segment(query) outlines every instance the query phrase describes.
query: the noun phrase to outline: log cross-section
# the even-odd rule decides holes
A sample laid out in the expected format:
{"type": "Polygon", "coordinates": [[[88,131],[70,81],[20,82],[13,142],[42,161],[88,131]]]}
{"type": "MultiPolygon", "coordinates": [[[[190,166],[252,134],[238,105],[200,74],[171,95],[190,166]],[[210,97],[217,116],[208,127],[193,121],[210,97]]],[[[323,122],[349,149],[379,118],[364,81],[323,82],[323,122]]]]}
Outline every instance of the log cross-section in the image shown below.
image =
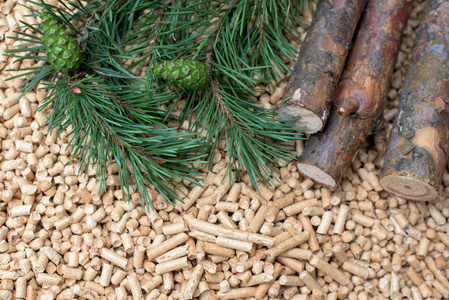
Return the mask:
{"type": "Polygon", "coordinates": [[[334,187],[340,182],[346,170],[350,165],[362,142],[366,140],[367,136],[379,129],[382,120],[382,113],[385,103],[390,81],[398,54],[403,30],[407,20],[410,1],[406,0],[369,0],[360,28],[356,34],[355,43],[345,68],[330,117],[323,131],[311,136],[304,151],[298,160],[298,168],[300,172],[318,182],[329,186],[334,187]]]}
{"type": "Polygon", "coordinates": [[[367,0],[319,0],[316,11],[303,43],[284,95],[284,99],[289,99],[279,110],[280,118],[297,120],[293,125],[297,127],[304,127],[306,133],[315,133],[322,129],[329,115],[331,107],[331,101],[334,97],[341,74],[348,54],[354,32],[367,0]]]}
{"type": "Polygon", "coordinates": [[[430,201],[438,199],[442,193],[441,183],[448,156],[449,128],[449,110],[448,106],[449,96],[449,2],[445,0],[428,0],[425,7],[424,18],[415,41],[411,63],[406,75],[400,98],[398,114],[394,122],[391,135],[382,169],[380,183],[383,188],[403,198],[420,201],[430,201]]]}

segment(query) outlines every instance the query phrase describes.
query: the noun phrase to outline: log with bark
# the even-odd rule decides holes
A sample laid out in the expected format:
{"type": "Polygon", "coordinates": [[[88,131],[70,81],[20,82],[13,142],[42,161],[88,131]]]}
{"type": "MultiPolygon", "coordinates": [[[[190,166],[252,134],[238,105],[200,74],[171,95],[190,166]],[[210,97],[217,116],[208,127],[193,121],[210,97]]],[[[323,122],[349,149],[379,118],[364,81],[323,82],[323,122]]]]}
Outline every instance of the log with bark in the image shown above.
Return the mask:
{"type": "Polygon", "coordinates": [[[438,199],[442,193],[441,183],[448,156],[449,128],[449,112],[448,108],[449,94],[449,2],[441,0],[428,0],[425,9],[423,22],[420,27],[413,50],[411,63],[406,75],[400,98],[400,103],[397,116],[394,122],[383,166],[381,170],[381,178],[380,182],[383,188],[401,197],[414,200],[429,201],[438,199]]]}
{"type": "Polygon", "coordinates": [[[346,170],[350,165],[360,146],[370,134],[376,133],[383,125],[382,113],[385,103],[390,81],[399,51],[402,33],[406,23],[410,4],[410,0],[369,0],[360,28],[356,34],[356,39],[344,71],[329,119],[323,131],[311,136],[304,151],[298,160],[298,168],[300,172],[318,182],[333,187],[339,183],[346,170]]]}
{"type": "Polygon", "coordinates": [[[284,94],[284,99],[290,99],[279,108],[279,114],[281,118],[298,120],[293,125],[299,128],[304,127],[306,133],[315,133],[322,129],[329,115],[331,107],[331,101],[335,95],[340,77],[342,72],[356,27],[367,0],[319,0],[316,11],[304,41],[301,46],[300,52],[284,94]]]}

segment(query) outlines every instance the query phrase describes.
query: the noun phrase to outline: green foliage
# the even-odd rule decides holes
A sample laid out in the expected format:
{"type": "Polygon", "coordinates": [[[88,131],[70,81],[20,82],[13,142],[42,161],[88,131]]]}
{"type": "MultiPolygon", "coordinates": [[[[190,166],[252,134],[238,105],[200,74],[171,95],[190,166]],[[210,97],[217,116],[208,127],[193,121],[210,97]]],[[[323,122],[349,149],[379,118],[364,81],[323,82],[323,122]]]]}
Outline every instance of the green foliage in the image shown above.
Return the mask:
{"type": "Polygon", "coordinates": [[[217,147],[220,139],[226,139],[227,153],[230,159],[229,172],[234,167],[237,179],[241,179],[242,171],[247,172],[256,188],[258,179],[265,184],[271,183],[273,167],[284,161],[292,161],[292,142],[302,138],[301,133],[287,126],[285,120],[278,120],[274,109],[266,109],[259,106],[253,99],[254,92],[261,84],[269,84],[271,80],[279,80],[275,65],[282,71],[291,72],[283,60],[294,60],[297,54],[296,50],[288,41],[297,39],[297,26],[301,25],[301,6],[305,1],[257,0],[223,1],[183,1],[146,3],[136,9],[148,12],[139,19],[138,26],[133,29],[134,43],[141,45],[151,44],[152,48],[141,59],[136,61],[136,65],[142,64],[149,59],[153,61],[172,61],[180,58],[204,61],[212,70],[211,88],[200,93],[193,91],[183,94],[177,100],[188,99],[180,116],[180,122],[188,121],[192,132],[207,130],[207,144],[211,146],[205,150],[209,157],[209,165],[212,165],[213,154],[217,147]]]}
{"type": "Polygon", "coordinates": [[[131,195],[130,188],[140,193],[144,205],[151,205],[151,200],[147,188],[154,185],[162,195],[169,199],[176,199],[177,197],[173,190],[168,187],[173,178],[182,178],[195,183],[199,174],[194,170],[185,167],[185,164],[197,162],[200,142],[192,133],[181,133],[172,128],[166,127],[161,121],[166,112],[160,108],[160,101],[166,100],[158,97],[151,97],[145,90],[145,83],[130,85],[114,85],[97,76],[78,79],[74,78],[63,78],[48,85],[49,93],[42,107],[52,104],[53,109],[48,121],[50,130],[57,130],[58,135],[67,129],[71,137],[70,142],[73,147],[72,154],[80,157],[80,163],[96,163],[97,175],[104,179],[107,175],[107,169],[113,159],[117,162],[120,180],[128,195],[131,195]],[[66,87],[78,88],[76,94],[66,87]],[[132,88],[139,92],[131,92],[132,88]]]}
{"type": "MultiPolygon", "coordinates": [[[[32,59],[41,62],[39,66],[24,70],[29,77],[24,83],[21,91],[25,93],[37,87],[39,83],[46,82],[47,97],[40,109],[53,108],[48,121],[49,129],[69,133],[73,154],[84,164],[95,164],[102,190],[106,188],[107,168],[114,159],[117,163],[125,200],[135,192],[139,192],[143,205],[152,207],[149,189],[155,189],[170,201],[179,200],[176,191],[180,179],[198,184],[201,173],[191,165],[208,161],[210,166],[220,139],[225,139],[229,161],[228,172],[234,172],[239,180],[246,171],[257,189],[257,182],[270,183],[274,166],[292,159],[293,141],[303,138],[301,134],[286,124],[287,120],[279,120],[275,109],[264,109],[255,101],[254,92],[261,85],[279,79],[275,66],[286,72],[290,71],[284,61],[295,59],[296,51],[287,41],[296,39],[296,27],[301,25],[301,1],[266,0],[216,1],[127,0],[89,1],[84,7],[79,0],[65,1],[64,11],[52,5],[34,3],[43,7],[49,15],[70,32],[81,46],[83,62],[78,71],[64,74],[46,57],[41,25],[22,23],[28,30],[19,30],[15,39],[22,44],[9,52],[19,60],[32,59]],[[177,61],[182,59],[199,61],[204,72],[211,72],[189,91],[189,83],[172,80],[177,86],[155,76],[160,74],[147,66],[167,61],[177,61]],[[182,132],[170,123],[189,124],[187,132],[182,132]],[[181,103],[185,103],[178,118],[171,114],[181,103]]],[[[38,16],[42,11],[34,11],[34,16],[38,16]]]]}

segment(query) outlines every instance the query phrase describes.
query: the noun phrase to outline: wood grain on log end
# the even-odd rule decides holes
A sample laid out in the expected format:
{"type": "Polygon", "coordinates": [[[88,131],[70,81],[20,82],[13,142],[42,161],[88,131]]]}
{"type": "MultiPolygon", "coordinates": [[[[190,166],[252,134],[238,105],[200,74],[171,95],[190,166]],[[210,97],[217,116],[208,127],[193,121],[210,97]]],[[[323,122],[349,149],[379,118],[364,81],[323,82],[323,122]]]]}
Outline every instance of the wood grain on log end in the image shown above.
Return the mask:
{"type": "Polygon", "coordinates": [[[292,119],[296,120],[291,125],[297,128],[304,128],[305,133],[311,134],[315,133],[319,131],[323,128],[324,124],[323,120],[316,113],[309,109],[296,105],[287,105],[279,109],[279,115],[281,119],[292,119]]]}
{"type": "Polygon", "coordinates": [[[297,165],[299,172],[317,182],[325,185],[331,187],[336,187],[337,183],[331,176],[321,169],[313,165],[305,163],[298,163],[297,165]]]}
{"type": "Polygon", "coordinates": [[[389,192],[394,194],[399,197],[412,200],[419,201],[434,201],[438,200],[440,196],[438,192],[434,187],[427,183],[421,180],[411,177],[407,176],[393,175],[388,175],[380,179],[380,183],[383,188],[389,192]]]}

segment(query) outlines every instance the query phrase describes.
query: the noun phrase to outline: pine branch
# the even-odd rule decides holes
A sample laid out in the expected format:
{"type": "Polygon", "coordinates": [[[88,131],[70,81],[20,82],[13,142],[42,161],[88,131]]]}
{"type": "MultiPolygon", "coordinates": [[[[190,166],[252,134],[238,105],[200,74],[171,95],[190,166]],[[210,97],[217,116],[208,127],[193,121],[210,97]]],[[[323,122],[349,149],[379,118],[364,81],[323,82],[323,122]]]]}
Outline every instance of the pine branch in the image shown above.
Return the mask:
{"type": "MultiPolygon", "coordinates": [[[[122,103],[116,101],[117,95],[106,93],[112,89],[100,77],[90,77],[77,80],[76,78],[62,79],[48,86],[49,93],[42,107],[53,104],[53,109],[48,121],[50,130],[57,130],[58,135],[64,131],[68,131],[72,148],[72,155],[79,158],[81,164],[95,164],[101,183],[100,188],[106,189],[106,174],[108,165],[114,160],[119,166],[119,176],[127,196],[131,196],[130,187],[135,186],[140,195],[143,205],[148,208],[152,205],[148,188],[153,187],[162,195],[170,200],[179,199],[175,192],[177,186],[171,182],[173,178],[182,178],[197,184],[200,173],[184,165],[200,162],[200,156],[196,155],[202,143],[191,134],[178,132],[172,128],[157,128],[149,124],[144,125],[129,119],[122,103]],[[73,93],[73,87],[78,87],[77,92],[73,93]]],[[[157,111],[161,116],[164,112],[142,92],[140,96],[147,100],[147,105],[157,111]]],[[[115,88],[121,90],[127,87],[117,86],[115,88]]],[[[134,88],[141,91],[145,89],[134,86],[134,88]]]]}
{"type": "Polygon", "coordinates": [[[140,23],[136,31],[136,39],[142,44],[151,42],[153,46],[152,51],[147,53],[146,60],[158,61],[171,60],[182,58],[204,60],[212,69],[212,81],[211,88],[202,93],[190,92],[186,95],[181,92],[179,99],[186,98],[186,103],[180,117],[180,122],[189,121],[191,131],[207,130],[207,142],[210,146],[206,151],[209,155],[209,165],[212,164],[213,155],[221,138],[225,138],[227,142],[227,151],[230,159],[229,173],[234,166],[238,180],[242,175],[242,170],[247,172],[254,186],[260,181],[266,184],[271,182],[272,172],[278,163],[292,160],[293,141],[303,138],[282,121],[277,119],[275,111],[261,108],[251,98],[258,83],[254,78],[264,78],[265,82],[280,78],[273,65],[277,64],[282,71],[289,71],[282,58],[294,59],[296,51],[287,40],[294,38],[296,26],[300,25],[300,7],[291,3],[275,0],[259,1],[247,0],[235,1],[207,1],[199,3],[184,1],[179,1],[155,19],[140,23]]]}

